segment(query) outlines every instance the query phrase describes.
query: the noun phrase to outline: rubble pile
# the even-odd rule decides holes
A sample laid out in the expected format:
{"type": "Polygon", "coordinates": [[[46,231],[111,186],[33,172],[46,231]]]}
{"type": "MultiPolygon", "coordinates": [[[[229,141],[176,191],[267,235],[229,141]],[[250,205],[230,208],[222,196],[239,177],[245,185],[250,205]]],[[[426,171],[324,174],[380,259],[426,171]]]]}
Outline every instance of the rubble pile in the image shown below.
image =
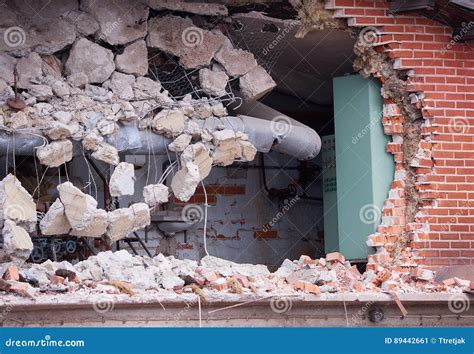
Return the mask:
{"type": "Polygon", "coordinates": [[[333,253],[324,258],[314,260],[307,256],[303,256],[298,260],[292,261],[287,259],[276,272],[271,273],[265,265],[239,264],[211,256],[204,257],[200,262],[176,259],[172,256],[166,257],[161,254],[154,257],[135,256],[124,250],[114,252],[109,251],[100,253],[74,265],[66,261],[58,263],[49,260],[41,264],[25,264],[19,269],[13,265],[4,264],[1,290],[33,298],[42,294],[71,293],[88,291],[94,293],[119,293],[125,289],[127,294],[152,293],[173,293],[177,299],[181,293],[193,292],[201,296],[221,294],[221,300],[230,294],[246,297],[266,297],[278,294],[318,296],[325,293],[358,292],[379,292],[396,291],[400,293],[433,292],[462,292],[466,287],[472,289],[474,284],[459,278],[448,279],[440,283],[435,283],[432,271],[419,269],[409,274],[389,272],[385,269],[379,272],[371,271],[362,274],[338,253],[333,253]],[[22,289],[21,294],[16,289],[22,289]]]}
{"type": "MultiPolygon", "coordinates": [[[[84,151],[96,160],[115,166],[110,182],[110,195],[114,197],[134,195],[134,166],[120,161],[119,152],[144,146],[152,134],[161,135],[171,151],[177,154],[180,169],[172,178],[171,191],[178,200],[188,201],[201,181],[208,176],[213,165],[227,166],[236,161],[252,161],[257,151],[242,129],[236,132],[233,127],[243,125],[239,118],[230,116],[222,103],[236,92],[247,99],[255,99],[272,89],[276,84],[250,52],[235,48],[216,23],[207,22],[206,15],[218,13],[225,17],[229,13],[224,5],[159,1],[132,5],[126,0],[82,1],[53,1],[40,8],[41,16],[36,16],[36,11],[16,6],[14,2],[0,4],[0,11],[8,21],[0,25],[0,32],[6,34],[0,44],[0,130],[2,134],[45,136],[45,143],[33,149],[41,164],[55,168],[65,164],[84,151]],[[172,97],[149,70],[149,55],[151,51],[175,56],[184,69],[196,69],[202,92],[198,95],[190,93],[179,98],[172,97]],[[180,11],[180,16],[150,12],[150,8],[160,11],[164,9],[180,11]],[[6,37],[13,30],[19,33],[6,37]],[[184,17],[183,12],[195,15],[184,17]]],[[[159,183],[146,186],[143,191],[144,202],[113,211],[98,209],[96,200],[68,182],[58,186],[59,197],[51,206],[39,225],[43,235],[64,235],[94,237],[105,235],[111,240],[118,240],[148,224],[150,210],[168,201],[170,192],[167,186],[159,183]]],[[[30,246],[16,239],[26,238],[22,230],[32,232],[36,225],[36,207],[32,198],[13,176],[8,176],[0,185],[1,220],[11,220],[4,227],[4,233],[13,240],[11,252],[23,259],[30,246]]]]}

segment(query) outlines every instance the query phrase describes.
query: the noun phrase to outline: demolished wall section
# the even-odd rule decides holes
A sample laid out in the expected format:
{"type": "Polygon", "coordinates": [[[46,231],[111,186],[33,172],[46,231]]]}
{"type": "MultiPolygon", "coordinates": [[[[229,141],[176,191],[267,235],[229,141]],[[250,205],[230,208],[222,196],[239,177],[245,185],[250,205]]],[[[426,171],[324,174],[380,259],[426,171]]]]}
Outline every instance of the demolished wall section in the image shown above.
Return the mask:
{"type": "Polygon", "coordinates": [[[472,122],[474,111],[472,106],[474,75],[473,49],[465,44],[452,42],[452,29],[420,15],[391,16],[388,12],[388,1],[375,2],[365,1],[350,5],[347,1],[331,0],[325,2],[325,9],[333,11],[334,17],[347,20],[348,26],[360,30],[359,37],[366,46],[356,46],[355,50],[359,57],[355,64],[362,74],[376,76],[383,84],[382,94],[385,98],[382,123],[387,134],[392,136],[392,141],[387,146],[387,151],[393,153],[396,166],[395,176],[382,212],[382,222],[377,233],[369,237],[368,244],[377,248],[376,254],[370,257],[369,268],[377,268],[379,264],[390,264],[395,256],[398,266],[411,266],[414,260],[418,264],[433,266],[474,264],[473,242],[474,238],[474,209],[472,205],[472,159],[468,158],[474,154],[472,122]]]}

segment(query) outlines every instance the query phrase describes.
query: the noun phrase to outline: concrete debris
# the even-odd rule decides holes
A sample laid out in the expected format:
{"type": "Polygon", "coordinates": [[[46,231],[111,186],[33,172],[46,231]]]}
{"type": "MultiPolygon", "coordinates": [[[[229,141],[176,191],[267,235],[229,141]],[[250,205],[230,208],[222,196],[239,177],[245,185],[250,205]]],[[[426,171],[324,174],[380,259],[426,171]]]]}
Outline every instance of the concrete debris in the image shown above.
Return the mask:
{"type": "Polygon", "coordinates": [[[98,22],[94,18],[94,17],[87,13],[79,10],[75,10],[68,12],[65,16],[65,18],[71,21],[75,26],[78,33],[84,36],[90,36],[94,34],[99,30],[99,26],[98,22]]]}
{"type": "Polygon", "coordinates": [[[115,168],[110,179],[109,188],[111,196],[116,197],[134,194],[134,184],[135,180],[134,169],[134,165],[130,163],[124,162],[120,162],[115,168]]]}
{"type": "Polygon", "coordinates": [[[273,89],[276,85],[275,81],[271,77],[261,66],[257,66],[239,79],[239,83],[242,96],[249,101],[258,99],[273,89]]]}
{"type": "MultiPolygon", "coordinates": [[[[206,256],[199,262],[166,257],[161,254],[151,257],[134,256],[125,250],[115,252],[105,251],[73,265],[66,261],[59,263],[48,260],[42,264],[24,263],[19,270],[9,264],[4,269],[4,281],[17,282],[21,285],[28,283],[18,282],[16,274],[20,274],[26,279],[36,279],[37,287],[32,289],[32,294],[38,296],[53,283],[60,283],[70,293],[76,292],[83,293],[86,288],[93,289],[88,295],[102,293],[111,293],[116,294],[123,292],[134,296],[152,291],[171,295],[176,299],[189,290],[206,297],[218,296],[220,301],[227,299],[235,301],[241,298],[252,299],[284,294],[288,296],[304,295],[306,298],[327,296],[331,293],[379,293],[396,289],[397,293],[431,293],[440,292],[456,294],[473,285],[468,280],[456,278],[449,282],[423,281],[415,281],[409,273],[385,270],[378,272],[371,271],[361,274],[347,262],[343,265],[338,261],[333,262],[323,258],[314,260],[307,256],[302,256],[298,261],[285,260],[277,272],[271,273],[264,265],[240,264],[210,256],[206,256]]],[[[127,208],[114,210],[115,215],[127,213],[127,208]]],[[[118,216],[117,221],[121,221],[124,216],[118,216]]],[[[1,284],[0,290],[7,291],[1,284]]],[[[21,235],[29,237],[26,233],[21,235]]]]}
{"type": "Polygon", "coordinates": [[[59,194],[60,200],[64,207],[66,217],[73,229],[80,230],[84,230],[90,225],[97,210],[97,202],[93,197],[82,192],[70,182],[64,182],[57,187],[59,194]]]}
{"type": "Polygon", "coordinates": [[[102,209],[96,209],[92,216],[90,223],[84,228],[77,229],[77,228],[71,230],[70,235],[74,236],[83,237],[97,237],[101,236],[106,233],[108,225],[108,216],[106,211],[102,209]]]}
{"type": "Polygon", "coordinates": [[[227,166],[233,163],[235,158],[240,158],[241,156],[242,149],[239,143],[233,130],[225,129],[220,131],[216,131],[212,134],[213,136],[213,142],[216,149],[213,154],[212,157],[215,164],[221,166],[227,166]]]}
{"type": "Polygon", "coordinates": [[[131,233],[145,227],[150,224],[150,213],[148,205],[144,203],[132,204],[129,208],[123,208],[117,209],[108,213],[108,226],[106,234],[110,241],[113,242],[126,238],[131,233]]]}
{"type": "Polygon", "coordinates": [[[17,86],[18,88],[27,89],[32,85],[32,82],[37,82],[41,80],[43,75],[42,67],[43,61],[40,56],[36,53],[30,53],[27,57],[23,57],[19,59],[16,65],[17,73],[18,73],[17,86]]]}
{"type": "Polygon", "coordinates": [[[203,66],[208,66],[216,53],[223,43],[223,36],[195,26],[190,18],[185,18],[169,15],[168,16],[156,17],[150,20],[149,25],[149,34],[147,38],[147,45],[153,48],[157,48],[165,52],[179,57],[181,65],[186,69],[191,69],[203,66]]]}
{"type": "Polygon", "coordinates": [[[1,211],[0,220],[10,220],[25,227],[29,231],[33,230],[36,224],[37,218],[36,209],[36,205],[33,198],[21,184],[21,182],[13,175],[9,173],[0,183],[0,205],[1,211]]]}
{"type": "Polygon", "coordinates": [[[14,262],[20,261],[24,261],[29,258],[30,254],[33,249],[33,244],[29,235],[27,231],[23,227],[16,225],[12,220],[6,220],[3,227],[2,231],[3,239],[3,247],[2,252],[9,258],[14,262]]]}
{"type": "Polygon", "coordinates": [[[187,134],[181,134],[171,143],[168,146],[169,150],[175,152],[183,152],[186,148],[191,143],[192,137],[191,135],[187,134]]]}
{"type": "MultiPolygon", "coordinates": [[[[77,41],[73,45],[68,59],[66,63],[66,73],[69,75],[82,74],[87,76],[87,83],[102,83],[108,79],[115,70],[114,56],[112,51],[103,47],[84,38],[82,38],[77,41]]],[[[72,85],[76,87],[80,85],[72,85]]]]}
{"type": "Polygon", "coordinates": [[[194,144],[189,145],[183,152],[181,156],[181,163],[184,165],[190,162],[196,165],[198,169],[200,181],[204,179],[208,176],[210,172],[212,167],[213,161],[210,155],[209,151],[203,143],[198,142],[194,144]]]}
{"type": "Polygon", "coordinates": [[[14,81],[14,74],[13,76],[15,66],[17,61],[17,59],[3,52],[0,52],[0,79],[3,79],[8,85],[12,85],[14,81]]]}
{"type": "Polygon", "coordinates": [[[229,77],[224,72],[214,71],[204,68],[199,71],[199,78],[201,87],[205,93],[211,96],[222,96],[226,94],[226,88],[228,81],[229,77]]]}
{"type": "Polygon", "coordinates": [[[215,3],[197,2],[178,1],[174,0],[148,0],[148,4],[152,9],[160,11],[163,10],[167,10],[192,13],[198,15],[221,16],[228,16],[228,11],[225,5],[215,3]]]}
{"type": "Polygon", "coordinates": [[[224,44],[218,51],[215,56],[216,61],[220,63],[225,70],[228,75],[232,77],[237,77],[242,76],[246,74],[250,71],[257,67],[258,65],[253,54],[247,51],[240,49],[234,49],[231,43],[228,39],[224,37],[224,44]]]}
{"type": "Polygon", "coordinates": [[[68,234],[71,229],[71,226],[65,214],[65,209],[59,198],[49,207],[47,212],[44,216],[40,222],[40,227],[42,235],[59,235],[68,234]]]}
{"type": "Polygon", "coordinates": [[[169,198],[169,190],[166,185],[159,183],[161,184],[154,184],[148,185],[143,188],[143,197],[146,204],[151,208],[153,208],[157,206],[168,202],[169,198]]]}
{"type": "Polygon", "coordinates": [[[173,177],[171,184],[171,188],[175,197],[181,201],[185,202],[189,200],[194,194],[197,187],[201,179],[198,166],[191,162],[187,162],[173,177]]]}
{"type": "Polygon", "coordinates": [[[152,119],[151,126],[154,131],[167,137],[175,137],[181,134],[184,130],[184,126],[186,118],[182,112],[178,110],[162,110],[152,119]]]}
{"type": "Polygon", "coordinates": [[[138,76],[143,76],[147,74],[148,70],[148,53],[145,41],[144,40],[140,40],[128,46],[124,49],[123,53],[116,56],[115,61],[117,69],[122,72],[128,74],[132,74],[138,76]]]}
{"type": "Polygon", "coordinates": [[[127,0],[105,0],[101,1],[87,0],[81,2],[81,10],[89,13],[99,22],[100,30],[95,37],[112,45],[123,45],[145,37],[147,33],[147,21],[149,13],[148,7],[142,3],[133,3],[127,0]]]}
{"type": "Polygon", "coordinates": [[[94,159],[105,162],[106,163],[115,166],[119,164],[119,160],[118,150],[113,146],[109,144],[102,142],[98,144],[97,148],[91,155],[94,159]]]}
{"type": "Polygon", "coordinates": [[[111,77],[108,81],[104,83],[103,87],[111,90],[119,99],[126,100],[130,100],[134,98],[133,85],[135,81],[135,77],[132,75],[125,74],[118,72],[114,72],[111,77]]]}
{"type": "Polygon", "coordinates": [[[39,147],[36,154],[41,164],[45,165],[49,167],[57,167],[71,160],[73,156],[73,146],[70,140],[63,140],[59,141],[54,141],[50,143],[43,147],[39,147]]]}

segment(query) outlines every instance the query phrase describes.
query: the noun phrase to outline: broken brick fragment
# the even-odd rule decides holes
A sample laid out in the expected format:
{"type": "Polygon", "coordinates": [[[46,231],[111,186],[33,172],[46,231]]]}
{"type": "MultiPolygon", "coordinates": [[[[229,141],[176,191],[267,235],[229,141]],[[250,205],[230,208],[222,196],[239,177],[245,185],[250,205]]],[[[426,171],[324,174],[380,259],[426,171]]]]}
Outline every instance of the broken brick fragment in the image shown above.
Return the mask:
{"type": "Polygon", "coordinates": [[[294,290],[300,290],[309,293],[315,294],[319,294],[321,293],[320,288],[316,285],[309,282],[305,281],[298,280],[292,284],[294,290]]]}
{"type": "Polygon", "coordinates": [[[61,277],[62,276],[58,276],[54,274],[50,276],[49,279],[51,283],[56,285],[59,284],[64,284],[65,278],[61,277]]]}
{"type": "Polygon", "coordinates": [[[10,280],[19,281],[20,277],[18,269],[15,265],[9,265],[3,275],[3,279],[6,280],[10,280]]]}
{"type": "Polygon", "coordinates": [[[249,288],[250,284],[249,280],[248,280],[247,276],[239,274],[235,274],[233,277],[243,286],[241,287],[249,288]]]}
{"type": "Polygon", "coordinates": [[[446,286],[452,286],[456,284],[456,282],[454,278],[448,278],[450,279],[446,279],[441,282],[446,286]]]}
{"type": "Polygon", "coordinates": [[[336,261],[342,264],[346,263],[345,262],[345,257],[341,254],[338,252],[331,252],[333,253],[328,253],[326,256],[326,260],[330,262],[334,262],[336,261]]]}
{"type": "Polygon", "coordinates": [[[220,291],[227,290],[228,288],[228,284],[225,278],[218,278],[218,279],[211,281],[210,284],[211,288],[220,291]]]}

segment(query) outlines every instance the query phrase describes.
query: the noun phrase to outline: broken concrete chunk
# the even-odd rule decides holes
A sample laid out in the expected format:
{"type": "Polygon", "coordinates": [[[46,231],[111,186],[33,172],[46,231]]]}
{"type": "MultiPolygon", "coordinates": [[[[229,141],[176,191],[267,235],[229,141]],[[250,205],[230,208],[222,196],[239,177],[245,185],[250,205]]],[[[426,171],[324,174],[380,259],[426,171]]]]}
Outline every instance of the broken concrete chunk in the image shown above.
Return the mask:
{"type": "Polygon", "coordinates": [[[120,162],[116,167],[110,179],[109,188],[111,196],[117,197],[127,195],[134,195],[134,184],[135,180],[134,169],[134,165],[130,163],[124,162],[120,162]]]}
{"type": "Polygon", "coordinates": [[[96,209],[93,214],[91,221],[88,226],[82,229],[71,229],[70,235],[74,236],[85,237],[97,237],[101,236],[106,233],[108,225],[108,216],[106,211],[102,209],[96,209]]]}
{"type": "Polygon", "coordinates": [[[29,235],[27,231],[10,220],[5,220],[2,232],[3,238],[3,252],[9,257],[14,260],[19,260],[23,261],[27,259],[30,255],[33,248],[33,244],[29,235]]]}
{"type": "Polygon", "coordinates": [[[97,123],[97,128],[102,135],[109,135],[113,134],[117,131],[119,127],[118,126],[114,121],[106,119],[104,119],[97,123]]]}
{"type": "Polygon", "coordinates": [[[235,158],[239,158],[242,151],[241,147],[239,143],[233,130],[227,129],[222,130],[213,132],[213,142],[216,148],[212,156],[214,163],[220,166],[228,166],[234,162],[235,158]]]}
{"type": "Polygon", "coordinates": [[[132,204],[129,208],[131,209],[133,216],[133,222],[131,232],[136,231],[141,229],[149,225],[151,221],[150,216],[150,209],[148,205],[144,203],[134,203],[136,204],[132,204]]]}
{"type": "Polygon", "coordinates": [[[271,77],[261,66],[257,66],[239,79],[239,83],[241,92],[243,97],[247,100],[256,100],[260,98],[268,92],[272,90],[276,85],[275,81],[271,77]]]}
{"type": "Polygon", "coordinates": [[[152,184],[144,187],[143,192],[144,201],[148,204],[150,208],[156,207],[158,205],[168,202],[169,191],[167,186],[163,184],[152,184]]]}
{"type": "Polygon", "coordinates": [[[117,70],[127,74],[132,74],[138,76],[143,76],[147,74],[148,70],[148,54],[146,44],[144,40],[139,40],[125,48],[122,54],[116,56],[115,62],[116,64],[117,70]]]}
{"type": "Polygon", "coordinates": [[[123,100],[130,100],[134,98],[133,85],[135,81],[135,77],[132,75],[125,74],[118,72],[114,72],[111,77],[108,81],[104,83],[104,87],[109,89],[119,98],[123,100]]]}
{"type": "Polygon", "coordinates": [[[64,207],[66,217],[72,228],[79,230],[84,230],[90,225],[97,208],[97,201],[91,196],[84,193],[76,187],[71,182],[66,182],[59,185],[57,188],[59,192],[60,200],[64,207]]]}
{"type": "Polygon", "coordinates": [[[119,159],[118,150],[113,146],[109,144],[102,142],[98,144],[97,148],[91,155],[94,159],[99,160],[104,162],[115,166],[119,164],[119,159]]]}
{"type": "Polygon", "coordinates": [[[253,69],[257,67],[257,62],[253,54],[247,51],[240,49],[234,49],[232,45],[228,39],[226,39],[224,44],[215,55],[216,61],[220,63],[224,68],[227,74],[234,77],[241,76],[246,74],[253,69]]]}
{"type": "Polygon", "coordinates": [[[180,64],[186,69],[190,69],[202,66],[208,66],[217,51],[222,46],[224,36],[222,34],[218,35],[210,31],[202,29],[194,25],[192,19],[169,15],[161,17],[155,17],[149,21],[149,34],[147,38],[147,44],[149,47],[156,48],[180,58],[180,64]]]}
{"type": "Polygon", "coordinates": [[[0,196],[1,220],[11,220],[20,225],[24,225],[28,230],[32,230],[36,224],[37,219],[36,208],[33,198],[14,175],[8,174],[0,183],[0,196]]]}
{"type": "Polygon", "coordinates": [[[14,69],[17,59],[5,53],[0,52],[0,78],[4,80],[7,84],[12,85],[14,82],[14,69]]]}
{"type": "Polygon", "coordinates": [[[151,127],[158,133],[166,136],[171,138],[179,135],[183,132],[184,128],[185,120],[186,119],[184,115],[181,111],[177,110],[169,110],[165,109],[158,113],[153,119],[151,123],[151,127]]]}
{"type": "Polygon", "coordinates": [[[177,152],[182,152],[190,143],[192,139],[191,135],[185,134],[181,134],[171,143],[170,143],[168,147],[170,151],[177,152]]]}
{"type": "Polygon", "coordinates": [[[56,80],[51,87],[54,94],[59,97],[63,98],[70,95],[70,89],[69,85],[65,82],[61,80],[56,80]]]}
{"type": "Polygon", "coordinates": [[[43,75],[42,68],[43,61],[40,56],[36,53],[32,53],[25,57],[18,60],[16,67],[18,73],[17,86],[18,88],[27,89],[33,84],[32,81],[36,81],[37,82],[41,80],[43,75]]]}
{"type": "Polygon", "coordinates": [[[19,129],[28,127],[29,124],[27,115],[22,111],[20,111],[13,114],[9,114],[5,115],[4,120],[4,124],[9,127],[13,129],[19,129]]]}
{"type": "Polygon", "coordinates": [[[100,1],[92,0],[81,1],[81,10],[85,11],[93,16],[99,23],[100,29],[96,36],[98,39],[103,40],[110,44],[115,45],[127,44],[141,38],[145,37],[147,33],[147,22],[149,10],[145,3],[129,1],[130,0],[102,0],[100,1]]]}
{"type": "Polygon", "coordinates": [[[200,178],[199,169],[197,165],[191,162],[188,162],[174,175],[171,184],[171,188],[175,197],[181,201],[185,202],[189,200],[193,196],[198,185],[201,179],[200,178]]]}
{"type": "Polygon", "coordinates": [[[50,128],[44,132],[46,136],[52,140],[62,140],[66,139],[70,137],[72,133],[70,129],[71,128],[69,125],[58,122],[54,122],[52,123],[51,124],[51,128],[50,128]]]}
{"type": "Polygon", "coordinates": [[[132,209],[128,208],[121,208],[107,213],[107,217],[108,221],[108,225],[106,233],[111,242],[115,242],[124,238],[128,236],[132,229],[134,224],[134,217],[132,209]]]}
{"type": "Polygon", "coordinates": [[[149,78],[143,77],[138,77],[135,82],[133,86],[135,95],[137,99],[142,99],[158,97],[161,93],[162,87],[159,81],[156,81],[149,78]]]}
{"type": "Polygon", "coordinates": [[[45,165],[49,167],[57,167],[71,160],[73,156],[73,146],[70,140],[63,140],[61,141],[54,141],[50,143],[43,147],[39,147],[36,154],[41,164],[45,165]]]}
{"type": "Polygon", "coordinates": [[[89,36],[95,34],[99,29],[99,25],[97,21],[89,14],[85,12],[78,10],[73,10],[66,14],[65,18],[71,21],[75,25],[77,32],[85,36],[89,36]]]}
{"type": "Polygon", "coordinates": [[[199,78],[201,87],[204,92],[210,96],[221,96],[226,94],[226,88],[229,77],[223,72],[214,71],[204,68],[199,71],[199,78]]]}
{"type": "Polygon", "coordinates": [[[241,151],[241,156],[242,160],[246,162],[253,161],[256,155],[257,151],[256,147],[253,144],[248,141],[240,140],[239,143],[242,150],[241,151]]]}
{"type": "Polygon", "coordinates": [[[66,63],[66,72],[70,75],[81,73],[87,75],[87,83],[102,83],[108,79],[115,70],[114,58],[112,51],[103,47],[84,38],[82,38],[77,41],[73,45],[68,59],[66,63]]]}
{"type": "Polygon", "coordinates": [[[68,76],[67,78],[67,82],[73,87],[80,88],[84,88],[87,83],[89,82],[89,78],[88,75],[83,72],[76,72],[78,73],[73,73],[68,76]]]}
{"type": "Polygon", "coordinates": [[[185,12],[191,13],[199,15],[220,16],[228,16],[228,11],[225,5],[215,3],[197,2],[190,2],[178,0],[148,0],[148,4],[152,9],[160,11],[163,10],[167,10],[185,12]]]}
{"type": "Polygon", "coordinates": [[[67,218],[66,218],[64,206],[58,197],[49,208],[47,212],[44,216],[40,223],[40,227],[42,235],[60,235],[69,233],[71,226],[67,218]]]}
{"type": "Polygon", "coordinates": [[[194,143],[196,144],[189,145],[183,152],[181,156],[181,161],[184,166],[187,162],[191,162],[198,167],[200,181],[207,177],[211,170],[213,161],[210,156],[209,151],[203,143],[194,143]]]}

